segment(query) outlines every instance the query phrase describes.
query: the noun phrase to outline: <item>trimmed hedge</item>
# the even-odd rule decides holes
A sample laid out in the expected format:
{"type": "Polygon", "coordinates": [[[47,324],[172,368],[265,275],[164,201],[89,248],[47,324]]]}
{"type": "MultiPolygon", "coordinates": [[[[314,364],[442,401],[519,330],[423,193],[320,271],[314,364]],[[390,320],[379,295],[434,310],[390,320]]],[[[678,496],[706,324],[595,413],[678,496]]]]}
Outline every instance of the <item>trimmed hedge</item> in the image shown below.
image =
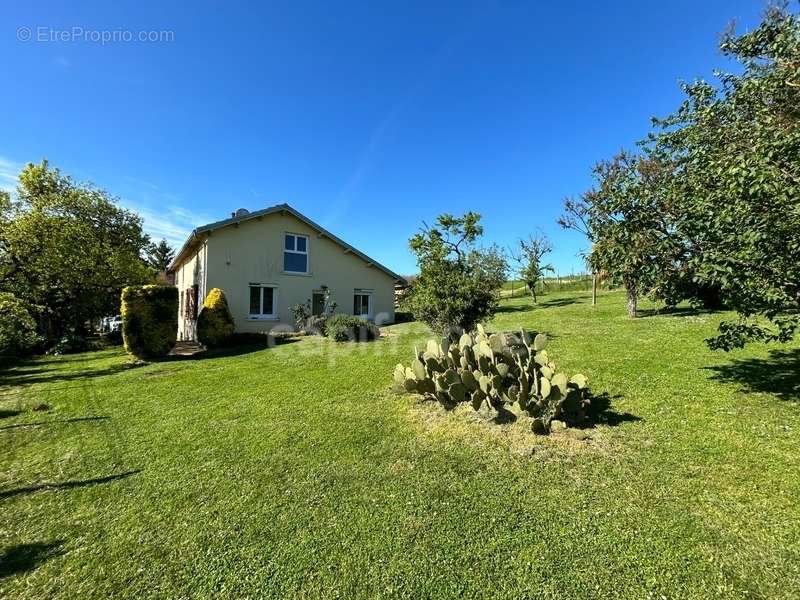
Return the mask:
{"type": "Polygon", "coordinates": [[[355,316],[343,314],[335,314],[327,319],[326,324],[326,336],[338,342],[351,341],[370,341],[380,337],[380,332],[378,327],[355,316]]]}
{"type": "Polygon", "coordinates": [[[205,300],[197,321],[197,331],[198,341],[210,348],[222,347],[230,343],[235,330],[234,320],[228,305],[224,292],[218,288],[212,288],[205,300]]]}
{"type": "Polygon", "coordinates": [[[176,287],[163,285],[143,285],[123,288],[121,309],[123,338],[126,351],[140,359],[164,358],[172,349],[176,343],[178,323],[178,291],[176,287]]]}

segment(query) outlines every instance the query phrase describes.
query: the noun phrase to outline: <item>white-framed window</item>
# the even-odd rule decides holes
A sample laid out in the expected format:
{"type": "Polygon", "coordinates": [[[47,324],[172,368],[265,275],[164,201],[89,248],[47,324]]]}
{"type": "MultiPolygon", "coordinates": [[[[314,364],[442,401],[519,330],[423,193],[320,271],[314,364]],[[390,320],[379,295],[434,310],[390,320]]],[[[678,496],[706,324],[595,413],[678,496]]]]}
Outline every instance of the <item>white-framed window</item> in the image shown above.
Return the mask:
{"type": "Polygon", "coordinates": [[[309,274],[308,251],[308,246],[309,240],[308,236],[299,234],[286,233],[284,243],[284,253],[283,268],[284,272],[288,273],[309,274]]]}
{"type": "Polygon", "coordinates": [[[277,286],[269,284],[249,283],[249,319],[277,319],[277,286]]]}
{"type": "Polygon", "coordinates": [[[354,293],[353,314],[362,318],[372,318],[373,314],[372,297],[372,290],[355,289],[354,293]]]}

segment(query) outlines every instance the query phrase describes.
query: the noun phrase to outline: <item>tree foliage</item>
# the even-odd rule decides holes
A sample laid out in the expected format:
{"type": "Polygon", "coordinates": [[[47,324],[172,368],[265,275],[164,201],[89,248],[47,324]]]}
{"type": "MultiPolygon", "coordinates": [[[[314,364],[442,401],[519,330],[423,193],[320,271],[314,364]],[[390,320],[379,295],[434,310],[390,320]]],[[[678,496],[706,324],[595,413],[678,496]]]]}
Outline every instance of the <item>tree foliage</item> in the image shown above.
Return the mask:
{"type": "Polygon", "coordinates": [[[20,173],[16,199],[7,195],[0,200],[0,289],[12,293],[32,307],[40,328],[51,341],[70,331],[82,331],[90,319],[118,311],[120,292],[125,285],[152,281],[153,273],[142,260],[141,255],[149,240],[142,230],[141,218],[118,206],[108,194],[89,185],[79,185],[43,160],[39,165],[29,164],[20,173]]]}
{"type": "Polygon", "coordinates": [[[17,357],[27,354],[41,341],[36,331],[36,324],[25,304],[9,292],[0,292],[0,361],[4,357],[17,357]]]}
{"type": "Polygon", "coordinates": [[[476,243],[483,233],[479,213],[469,212],[460,217],[447,214],[439,216],[435,227],[426,226],[417,234],[410,239],[410,247],[417,257],[420,274],[404,300],[405,306],[414,314],[415,318],[426,323],[437,333],[448,334],[455,330],[466,331],[472,330],[478,323],[489,318],[495,313],[499,299],[498,291],[506,277],[506,261],[501,250],[495,246],[485,249],[477,248],[476,243]]]}
{"type": "Polygon", "coordinates": [[[583,218],[593,243],[588,259],[595,271],[600,270],[607,273],[615,283],[624,286],[628,299],[628,315],[635,318],[638,296],[649,291],[670,262],[675,250],[669,222],[669,200],[664,191],[664,180],[668,173],[660,164],[645,157],[622,151],[611,160],[599,162],[592,170],[596,185],[585,193],[576,207],[583,218]]]}
{"type": "Polygon", "coordinates": [[[673,204],[671,227],[682,248],[681,262],[697,283],[719,289],[724,301],[739,313],[739,322],[724,322],[711,346],[726,349],[740,346],[750,339],[788,341],[800,324],[797,307],[800,302],[800,18],[780,7],[769,8],[758,28],[738,36],[732,28],[723,36],[720,47],[724,55],[740,63],[739,73],[716,73],[721,85],[716,87],[702,80],[684,86],[686,99],[674,114],[656,122],[657,129],[644,146],[652,157],[671,168],[666,190],[673,204]]]}
{"type": "Polygon", "coordinates": [[[709,342],[712,347],[730,349],[752,339],[788,341],[800,326],[800,74],[800,18],[781,7],[771,7],[758,27],[740,36],[732,29],[723,35],[720,47],[725,56],[740,63],[735,73],[717,72],[718,86],[702,80],[683,85],[685,100],[671,116],[654,120],[655,130],[640,144],[641,154],[622,153],[594,168],[596,185],[577,201],[569,201],[560,224],[584,232],[592,243],[590,258],[593,268],[603,269],[628,290],[630,313],[635,313],[635,298],[643,292],[671,304],[686,298],[716,308],[723,302],[738,312],[739,320],[721,324],[719,335],[709,342]]]}
{"type": "Polygon", "coordinates": [[[174,258],[175,254],[174,250],[164,238],[160,242],[148,244],[145,259],[149,266],[158,272],[165,272],[174,258]]]}
{"type": "Polygon", "coordinates": [[[554,271],[552,264],[543,264],[544,256],[552,251],[552,245],[547,237],[543,234],[535,235],[531,234],[527,239],[519,240],[517,246],[511,253],[512,258],[517,263],[519,276],[526,286],[531,296],[533,304],[537,303],[536,290],[536,285],[544,279],[546,273],[554,271]]]}

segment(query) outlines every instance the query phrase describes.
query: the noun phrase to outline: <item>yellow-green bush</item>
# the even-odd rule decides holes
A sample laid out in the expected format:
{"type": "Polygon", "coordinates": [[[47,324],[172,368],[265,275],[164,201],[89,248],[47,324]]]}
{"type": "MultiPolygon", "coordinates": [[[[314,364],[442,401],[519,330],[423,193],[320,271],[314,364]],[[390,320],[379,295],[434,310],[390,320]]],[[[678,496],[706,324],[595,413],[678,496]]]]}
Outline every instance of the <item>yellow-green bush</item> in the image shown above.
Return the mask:
{"type": "Polygon", "coordinates": [[[146,285],[142,286],[130,286],[123,289],[121,310],[123,339],[126,351],[141,359],[152,359],[165,357],[175,345],[178,325],[178,289],[172,286],[160,285],[146,285]]]}
{"type": "Polygon", "coordinates": [[[205,300],[197,321],[197,329],[198,341],[210,348],[224,346],[230,342],[235,330],[234,320],[223,291],[218,288],[212,288],[205,300]]]}

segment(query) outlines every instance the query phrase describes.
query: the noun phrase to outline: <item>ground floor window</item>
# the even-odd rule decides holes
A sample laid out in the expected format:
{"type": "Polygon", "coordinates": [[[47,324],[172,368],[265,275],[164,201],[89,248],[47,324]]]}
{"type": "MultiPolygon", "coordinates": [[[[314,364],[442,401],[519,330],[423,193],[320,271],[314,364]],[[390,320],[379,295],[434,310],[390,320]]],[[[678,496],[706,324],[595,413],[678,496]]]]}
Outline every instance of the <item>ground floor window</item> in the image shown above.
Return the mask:
{"type": "Polygon", "coordinates": [[[276,308],[277,304],[276,300],[277,292],[277,288],[272,285],[251,283],[249,286],[249,316],[252,318],[277,318],[276,308]]]}
{"type": "Polygon", "coordinates": [[[372,295],[371,291],[363,290],[355,290],[353,314],[363,318],[372,318],[372,295]]]}

